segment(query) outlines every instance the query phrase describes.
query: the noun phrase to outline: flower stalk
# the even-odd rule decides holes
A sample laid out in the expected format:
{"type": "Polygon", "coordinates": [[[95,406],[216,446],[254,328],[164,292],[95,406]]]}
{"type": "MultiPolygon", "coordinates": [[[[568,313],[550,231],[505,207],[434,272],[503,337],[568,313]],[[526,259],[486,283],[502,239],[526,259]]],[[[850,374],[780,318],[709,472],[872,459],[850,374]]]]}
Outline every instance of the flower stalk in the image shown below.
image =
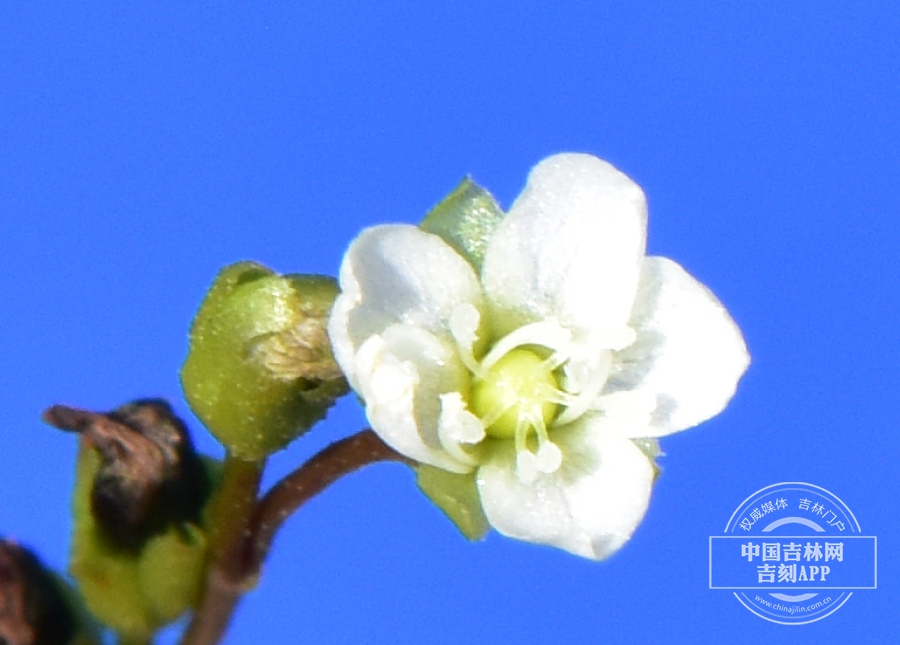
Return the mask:
{"type": "Polygon", "coordinates": [[[277,532],[288,518],[296,512],[307,502],[339,479],[368,465],[384,461],[411,462],[388,446],[371,430],[365,430],[329,445],[272,487],[261,499],[257,500],[257,492],[263,468],[263,462],[249,462],[233,457],[226,458],[223,486],[214,503],[211,519],[218,528],[212,537],[211,554],[203,596],[191,622],[181,641],[181,645],[214,645],[222,639],[241,596],[252,588],[277,532]]]}
{"type": "Polygon", "coordinates": [[[255,570],[262,564],[271,546],[276,533],[287,519],[307,502],[339,479],[368,465],[384,461],[395,461],[410,465],[414,463],[385,444],[372,430],[367,429],[336,442],[325,448],[299,468],[281,480],[262,498],[255,511],[251,526],[250,552],[246,561],[255,570]]]}
{"type": "Polygon", "coordinates": [[[218,643],[226,631],[227,626],[241,596],[248,588],[243,560],[244,544],[256,503],[257,493],[266,460],[248,461],[230,454],[225,459],[221,487],[213,503],[210,515],[210,543],[208,564],[201,598],[193,619],[182,640],[182,645],[198,645],[218,643]]]}

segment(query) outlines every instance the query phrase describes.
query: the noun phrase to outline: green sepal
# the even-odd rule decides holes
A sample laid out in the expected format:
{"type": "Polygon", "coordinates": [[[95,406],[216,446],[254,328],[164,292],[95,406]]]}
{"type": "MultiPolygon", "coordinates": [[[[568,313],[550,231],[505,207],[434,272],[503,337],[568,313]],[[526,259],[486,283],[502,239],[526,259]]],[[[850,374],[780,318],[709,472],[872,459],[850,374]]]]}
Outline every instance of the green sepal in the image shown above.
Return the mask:
{"type": "Polygon", "coordinates": [[[466,538],[473,541],[482,539],[491,528],[484,514],[477,489],[474,473],[459,474],[423,464],[415,466],[418,487],[453,523],[466,538]]]}
{"type": "Polygon", "coordinates": [[[148,641],[157,630],[176,619],[186,611],[195,608],[198,599],[206,553],[206,540],[202,528],[187,522],[174,523],[137,546],[124,547],[114,543],[97,523],[91,510],[91,488],[101,463],[99,453],[83,441],[78,460],[73,501],[73,532],[69,570],[76,582],[85,606],[98,621],[118,633],[123,639],[137,642],[148,641]]]}
{"type": "Polygon", "coordinates": [[[215,437],[235,455],[243,459],[257,461],[283,448],[323,418],[335,400],[348,391],[347,383],[333,357],[326,329],[328,315],[340,288],[331,277],[312,275],[279,275],[256,263],[240,262],[221,271],[200,307],[191,327],[189,354],[182,368],[181,379],[185,395],[193,410],[215,437]]]}
{"type": "Polygon", "coordinates": [[[491,194],[467,177],[446,197],[428,213],[419,226],[422,230],[439,236],[464,257],[480,272],[487,246],[491,236],[505,215],[491,194]]]}
{"type": "Polygon", "coordinates": [[[662,471],[662,467],[657,463],[657,458],[661,456],[665,456],[658,441],[654,438],[639,438],[631,440],[644,454],[650,461],[653,470],[654,482],[658,479],[662,471]]]}
{"type": "Polygon", "coordinates": [[[118,550],[109,543],[94,520],[91,510],[91,490],[94,478],[100,466],[100,456],[83,442],[78,460],[73,501],[73,532],[70,556],[69,571],[78,583],[79,590],[87,608],[99,621],[117,632],[138,637],[149,637],[155,631],[144,616],[141,596],[137,583],[137,553],[118,550]]]}
{"type": "Polygon", "coordinates": [[[137,573],[147,612],[155,623],[166,624],[175,620],[187,609],[196,607],[200,596],[207,543],[205,534],[196,525],[186,524],[148,539],[138,562],[137,573]]]}

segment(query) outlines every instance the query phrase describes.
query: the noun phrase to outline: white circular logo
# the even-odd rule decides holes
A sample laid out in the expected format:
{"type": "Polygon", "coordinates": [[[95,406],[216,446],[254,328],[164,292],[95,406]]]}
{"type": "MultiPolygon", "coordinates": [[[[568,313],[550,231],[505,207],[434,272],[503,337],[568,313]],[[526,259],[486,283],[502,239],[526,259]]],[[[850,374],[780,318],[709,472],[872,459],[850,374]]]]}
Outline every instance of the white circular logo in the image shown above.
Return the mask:
{"type": "Polygon", "coordinates": [[[763,619],[780,624],[799,625],[821,620],[845,604],[855,590],[877,588],[876,560],[877,540],[874,536],[864,536],[854,515],[842,501],[824,488],[803,482],[785,482],[766,487],[749,496],[733,513],[725,528],[724,535],[709,537],[710,589],[729,589],[745,607],[763,619]]]}

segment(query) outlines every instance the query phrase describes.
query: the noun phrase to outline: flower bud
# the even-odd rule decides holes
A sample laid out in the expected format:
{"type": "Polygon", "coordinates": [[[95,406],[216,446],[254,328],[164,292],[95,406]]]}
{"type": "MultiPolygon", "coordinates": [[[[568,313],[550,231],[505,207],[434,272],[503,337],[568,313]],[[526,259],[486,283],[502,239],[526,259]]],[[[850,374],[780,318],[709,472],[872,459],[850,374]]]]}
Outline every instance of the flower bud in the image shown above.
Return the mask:
{"type": "Polygon", "coordinates": [[[336,399],[348,391],[347,383],[333,357],[326,329],[329,313],[338,291],[336,281],[324,276],[300,275],[280,276],[255,263],[241,262],[226,268],[219,274],[200,307],[191,327],[189,354],[182,368],[181,377],[185,395],[193,410],[215,437],[235,455],[246,460],[259,460],[284,447],[322,418],[336,399]]]}
{"type": "Polygon", "coordinates": [[[44,420],[61,429],[78,432],[82,437],[73,496],[73,533],[69,568],[89,609],[98,620],[118,632],[123,640],[148,641],[154,632],[197,604],[208,546],[203,525],[204,508],[214,488],[216,464],[195,453],[186,428],[163,400],[148,399],[136,401],[105,414],[56,405],[44,412],[44,420]]]}

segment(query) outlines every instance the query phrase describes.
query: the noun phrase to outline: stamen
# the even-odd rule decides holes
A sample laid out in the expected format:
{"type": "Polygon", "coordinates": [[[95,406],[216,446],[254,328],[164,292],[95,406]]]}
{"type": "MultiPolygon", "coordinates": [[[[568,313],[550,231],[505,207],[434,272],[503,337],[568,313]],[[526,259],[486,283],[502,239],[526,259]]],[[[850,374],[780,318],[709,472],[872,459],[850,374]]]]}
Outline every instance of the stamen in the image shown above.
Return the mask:
{"type": "Polygon", "coordinates": [[[467,302],[455,308],[451,315],[449,322],[450,331],[456,343],[461,360],[470,371],[477,376],[483,376],[485,369],[476,360],[474,354],[474,345],[477,339],[480,320],[480,314],[474,306],[467,302]]]}
{"type": "Polygon", "coordinates": [[[480,418],[486,428],[491,426],[501,418],[515,403],[511,401],[501,400],[503,401],[498,401],[496,405],[484,415],[480,418]]]}
{"type": "Polygon", "coordinates": [[[517,421],[515,432],[515,448],[517,455],[528,451],[526,441],[527,441],[528,425],[527,421],[524,418],[520,417],[517,421]]]}
{"type": "Polygon", "coordinates": [[[570,394],[574,394],[564,410],[557,419],[558,424],[568,423],[578,418],[593,406],[601,391],[605,385],[612,366],[612,352],[603,350],[592,362],[576,356],[565,366],[565,374],[564,387],[570,394]]]}
{"type": "Polygon", "coordinates": [[[536,480],[540,474],[550,474],[559,469],[562,463],[562,454],[557,445],[550,441],[548,431],[541,415],[526,415],[520,418],[517,424],[515,440],[517,475],[522,483],[530,483],[536,480]],[[537,437],[538,447],[537,452],[531,452],[527,446],[528,431],[533,428],[537,437]]]}
{"type": "Polygon", "coordinates": [[[484,370],[488,370],[513,349],[523,345],[536,345],[545,347],[559,354],[570,355],[570,349],[571,333],[556,322],[548,320],[529,324],[519,328],[502,338],[482,360],[481,366],[484,370]]]}
{"type": "Polygon", "coordinates": [[[529,422],[524,416],[520,416],[517,422],[515,434],[516,466],[516,472],[519,480],[526,484],[534,482],[537,478],[540,471],[538,467],[537,458],[527,447],[527,439],[529,427],[529,422]]]}
{"type": "Polygon", "coordinates": [[[550,441],[545,441],[539,448],[536,454],[536,464],[539,470],[545,474],[550,474],[557,471],[560,467],[562,463],[562,453],[558,446],[550,441]]]}
{"type": "Polygon", "coordinates": [[[577,395],[570,394],[564,391],[554,388],[549,390],[547,400],[561,406],[568,406],[574,404],[578,399],[577,395]]]}
{"type": "Polygon", "coordinates": [[[475,445],[485,437],[485,427],[481,421],[467,410],[459,392],[450,392],[439,395],[441,410],[438,425],[438,437],[445,450],[452,456],[462,462],[473,466],[477,463],[476,459],[467,453],[460,444],[475,445]]]}
{"type": "Polygon", "coordinates": [[[529,484],[536,480],[540,471],[537,462],[537,457],[532,453],[526,450],[517,452],[516,457],[516,473],[519,479],[522,483],[529,484]]]}
{"type": "Polygon", "coordinates": [[[552,372],[555,370],[571,358],[569,354],[560,351],[556,351],[551,354],[541,365],[542,368],[552,372]]]}
{"type": "Polygon", "coordinates": [[[542,416],[538,413],[537,415],[531,415],[527,418],[527,422],[535,429],[539,446],[545,442],[549,442],[549,435],[542,416]]]}
{"type": "Polygon", "coordinates": [[[547,474],[554,472],[561,466],[562,460],[562,454],[558,447],[550,440],[547,428],[542,418],[539,414],[536,418],[531,419],[532,426],[534,427],[537,435],[538,447],[536,454],[536,465],[541,472],[547,474]]]}
{"type": "Polygon", "coordinates": [[[480,419],[467,410],[460,392],[449,392],[439,395],[441,405],[440,426],[445,432],[446,436],[456,442],[471,444],[479,443],[485,436],[485,427],[480,419]]]}

